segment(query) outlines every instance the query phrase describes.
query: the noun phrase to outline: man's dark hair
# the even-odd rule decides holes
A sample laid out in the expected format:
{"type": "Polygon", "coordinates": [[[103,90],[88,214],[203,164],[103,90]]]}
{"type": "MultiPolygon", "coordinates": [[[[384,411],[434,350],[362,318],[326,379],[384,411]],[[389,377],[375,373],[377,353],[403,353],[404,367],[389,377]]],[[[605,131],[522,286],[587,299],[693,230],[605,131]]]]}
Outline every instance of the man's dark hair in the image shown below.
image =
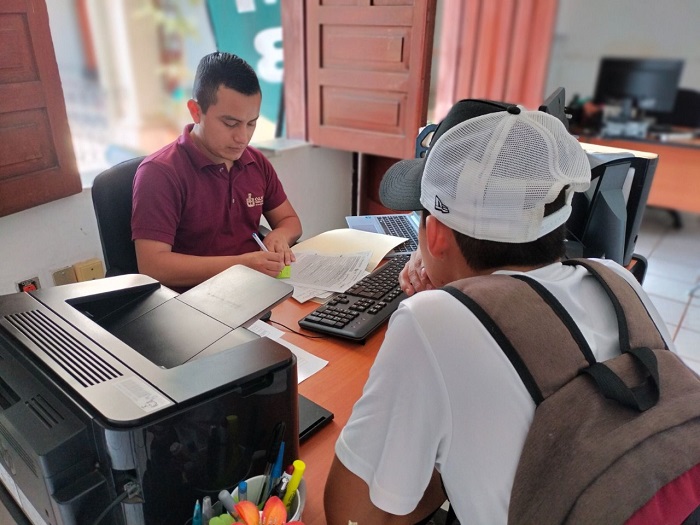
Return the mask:
{"type": "Polygon", "coordinates": [[[216,92],[221,85],[245,95],[250,96],[261,92],[258,78],[254,70],[246,61],[234,54],[222,52],[214,52],[203,57],[200,61],[196,72],[193,89],[193,97],[201,108],[202,112],[206,113],[209,107],[216,102],[216,92]]]}
{"type": "MultiPolygon", "coordinates": [[[[551,264],[565,256],[566,222],[553,231],[534,241],[523,243],[508,243],[477,239],[453,230],[456,241],[465,260],[473,270],[481,271],[508,266],[537,266],[551,264]]],[[[563,189],[559,195],[552,203],[545,205],[545,216],[561,208],[565,203],[565,193],[563,189]]],[[[422,215],[423,226],[425,226],[425,218],[431,213],[424,209],[422,215]]]]}

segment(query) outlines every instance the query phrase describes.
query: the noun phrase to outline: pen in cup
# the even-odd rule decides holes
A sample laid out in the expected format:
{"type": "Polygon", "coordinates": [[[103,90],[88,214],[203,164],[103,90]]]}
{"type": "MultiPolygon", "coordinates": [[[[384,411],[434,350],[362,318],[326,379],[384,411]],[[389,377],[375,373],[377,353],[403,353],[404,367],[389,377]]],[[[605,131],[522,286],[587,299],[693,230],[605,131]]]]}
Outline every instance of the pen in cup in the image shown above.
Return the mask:
{"type": "Polygon", "coordinates": [[[253,233],[252,236],[255,242],[258,244],[262,251],[269,251],[260,238],[257,233],[253,233]]]}

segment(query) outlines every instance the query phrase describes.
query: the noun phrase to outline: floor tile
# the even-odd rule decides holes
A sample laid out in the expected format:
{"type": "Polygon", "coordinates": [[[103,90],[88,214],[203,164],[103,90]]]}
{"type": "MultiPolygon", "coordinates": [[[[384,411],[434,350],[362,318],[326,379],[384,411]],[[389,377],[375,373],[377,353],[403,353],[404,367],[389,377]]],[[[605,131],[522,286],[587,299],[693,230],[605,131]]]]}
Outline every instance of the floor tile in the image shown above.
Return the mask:
{"type": "Polygon", "coordinates": [[[655,275],[670,278],[674,280],[686,282],[689,284],[695,284],[700,276],[700,264],[696,265],[692,265],[682,264],[676,261],[671,255],[659,254],[648,259],[647,275],[655,275]]]}
{"type": "Polygon", "coordinates": [[[700,361],[700,332],[687,329],[681,327],[678,331],[674,341],[677,351],[679,355],[700,361]]]}
{"type": "Polygon", "coordinates": [[[700,332],[700,305],[691,304],[688,308],[684,318],[683,319],[683,328],[700,332]]]}
{"type": "Polygon", "coordinates": [[[667,325],[678,325],[683,317],[687,307],[687,302],[679,301],[656,295],[649,294],[652,302],[667,325]]]}
{"type": "Polygon", "coordinates": [[[647,273],[643,283],[643,288],[648,294],[662,297],[686,303],[690,298],[688,293],[691,286],[689,282],[678,281],[674,279],[657,275],[647,273]]]}

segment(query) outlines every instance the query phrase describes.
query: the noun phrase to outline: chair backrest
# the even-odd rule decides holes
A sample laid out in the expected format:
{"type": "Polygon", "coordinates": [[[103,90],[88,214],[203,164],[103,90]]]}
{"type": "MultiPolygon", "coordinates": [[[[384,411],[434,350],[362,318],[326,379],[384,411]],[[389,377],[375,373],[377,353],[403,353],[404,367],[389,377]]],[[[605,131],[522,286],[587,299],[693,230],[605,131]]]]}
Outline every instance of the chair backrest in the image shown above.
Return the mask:
{"type": "Polygon", "coordinates": [[[105,264],[107,277],[124,274],[138,273],[138,269],[134,244],[131,238],[132,186],[134,177],[137,169],[144,157],[143,156],[124,161],[100,173],[94,180],[92,188],[92,199],[100,236],[105,264]]]}

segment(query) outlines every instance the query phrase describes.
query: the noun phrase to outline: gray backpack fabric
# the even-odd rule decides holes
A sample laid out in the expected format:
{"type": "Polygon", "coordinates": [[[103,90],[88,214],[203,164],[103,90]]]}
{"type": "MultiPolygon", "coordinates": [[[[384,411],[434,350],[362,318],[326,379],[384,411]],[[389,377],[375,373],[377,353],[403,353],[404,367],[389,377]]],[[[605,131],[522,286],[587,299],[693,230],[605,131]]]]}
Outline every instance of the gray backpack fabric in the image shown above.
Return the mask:
{"type": "Polygon", "coordinates": [[[628,282],[606,266],[591,260],[570,260],[564,264],[581,264],[598,279],[613,303],[618,319],[621,355],[604,362],[597,362],[576,324],[560,303],[539,283],[525,276],[494,275],[465,279],[445,287],[481,320],[514,366],[537,406],[532,424],[522,452],[511,493],[509,524],[624,523],[630,518],[663,519],[663,523],[683,523],[700,505],[700,379],[667,347],[642,302],[628,282]]]}

